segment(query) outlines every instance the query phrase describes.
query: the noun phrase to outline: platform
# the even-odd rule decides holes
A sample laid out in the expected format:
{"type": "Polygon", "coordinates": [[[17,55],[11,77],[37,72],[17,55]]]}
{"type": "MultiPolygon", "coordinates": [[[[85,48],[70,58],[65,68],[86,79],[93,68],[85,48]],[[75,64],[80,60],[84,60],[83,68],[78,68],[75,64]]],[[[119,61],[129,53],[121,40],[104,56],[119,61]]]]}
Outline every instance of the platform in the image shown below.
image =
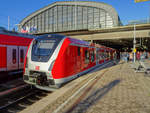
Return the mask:
{"type": "Polygon", "coordinates": [[[81,77],[75,80],[74,80],[58,90],[50,94],[36,103],[29,107],[23,110],[21,113],[38,113],[36,112],[43,113],[150,113],[150,76],[145,76],[145,74],[143,73],[135,73],[133,69],[130,67],[130,63],[123,63],[121,62],[116,65],[113,65],[109,67],[104,69],[98,70],[87,75],[81,77]]]}

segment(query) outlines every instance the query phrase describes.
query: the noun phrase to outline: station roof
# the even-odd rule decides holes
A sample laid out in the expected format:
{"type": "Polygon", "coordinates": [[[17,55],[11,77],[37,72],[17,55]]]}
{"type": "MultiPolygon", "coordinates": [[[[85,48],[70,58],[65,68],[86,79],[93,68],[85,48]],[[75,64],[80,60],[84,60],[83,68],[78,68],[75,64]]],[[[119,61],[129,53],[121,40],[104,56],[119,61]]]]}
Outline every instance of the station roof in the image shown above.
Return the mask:
{"type": "MultiPolygon", "coordinates": [[[[75,31],[59,32],[56,33],[66,35],[68,36],[79,39],[84,40],[91,41],[91,40],[97,43],[107,46],[115,48],[128,48],[126,47],[132,48],[133,46],[134,29],[134,25],[130,25],[126,26],[120,26],[112,28],[98,29],[87,29],[75,31]]],[[[145,47],[148,47],[150,50],[150,24],[140,24],[135,26],[136,30],[135,32],[136,32],[137,47],[138,47],[142,44],[139,43],[144,43],[144,45],[148,45],[145,47]]],[[[37,33],[36,35],[41,35],[41,33],[37,33]]]]}
{"type": "Polygon", "coordinates": [[[58,1],[60,2],[56,2],[49,5],[36,11],[32,13],[21,21],[20,24],[23,25],[29,20],[41,13],[49,9],[50,8],[51,8],[58,5],[77,5],[81,6],[94,7],[100,8],[108,12],[109,12],[109,13],[112,17],[114,21],[114,23],[117,27],[118,23],[118,15],[115,9],[115,7],[114,9],[111,5],[101,2],[87,1],[58,1]]]}

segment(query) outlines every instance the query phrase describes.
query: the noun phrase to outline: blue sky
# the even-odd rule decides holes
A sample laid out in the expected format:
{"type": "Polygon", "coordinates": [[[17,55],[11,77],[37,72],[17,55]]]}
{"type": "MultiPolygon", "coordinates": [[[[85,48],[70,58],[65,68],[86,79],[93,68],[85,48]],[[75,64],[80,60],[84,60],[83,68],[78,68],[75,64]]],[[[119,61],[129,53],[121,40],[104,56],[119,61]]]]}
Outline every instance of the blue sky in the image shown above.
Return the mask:
{"type": "MultiPolygon", "coordinates": [[[[8,15],[10,18],[10,29],[17,26],[14,24],[17,24],[24,18],[33,12],[50,4],[56,2],[56,0],[5,0],[1,0],[0,3],[0,26],[7,28],[8,24],[8,15]]],[[[125,24],[129,21],[132,20],[137,20],[148,19],[150,16],[150,1],[137,3],[134,3],[134,0],[89,0],[91,1],[103,2],[113,6],[115,8],[117,12],[120,17],[121,21],[125,24]]],[[[63,0],[57,0],[58,1],[65,1],[63,0]]],[[[89,1],[88,0],[84,0],[87,1],[89,1]]],[[[66,1],[68,0],[64,0],[66,1]]],[[[75,0],[77,1],[79,0],[75,0]]]]}

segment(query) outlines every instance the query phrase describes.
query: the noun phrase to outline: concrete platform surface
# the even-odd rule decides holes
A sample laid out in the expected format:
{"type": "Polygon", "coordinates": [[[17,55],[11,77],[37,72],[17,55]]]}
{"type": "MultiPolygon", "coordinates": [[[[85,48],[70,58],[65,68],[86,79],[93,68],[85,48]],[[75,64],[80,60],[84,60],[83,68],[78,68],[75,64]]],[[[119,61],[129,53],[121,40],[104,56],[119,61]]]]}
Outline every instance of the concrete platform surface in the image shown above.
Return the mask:
{"type": "Polygon", "coordinates": [[[149,75],[145,76],[144,73],[135,73],[133,69],[131,69],[130,64],[131,63],[120,63],[118,64],[102,70],[91,73],[86,76],[83,76],[78,79],[74,80],[64,87],[60,88],[58,91],[54,92],[45,98],[45,100],[46,101],[42,101],[43,99],[36,103],[31,106],[20,113],[53,113],[150,113],[150,77],[149,75]],[[46,105],[46,107],[43,107],[44,102],[49,104],[46,105]],[[36,110],[34,110],[38,108],[40,109],[36,110]]]}

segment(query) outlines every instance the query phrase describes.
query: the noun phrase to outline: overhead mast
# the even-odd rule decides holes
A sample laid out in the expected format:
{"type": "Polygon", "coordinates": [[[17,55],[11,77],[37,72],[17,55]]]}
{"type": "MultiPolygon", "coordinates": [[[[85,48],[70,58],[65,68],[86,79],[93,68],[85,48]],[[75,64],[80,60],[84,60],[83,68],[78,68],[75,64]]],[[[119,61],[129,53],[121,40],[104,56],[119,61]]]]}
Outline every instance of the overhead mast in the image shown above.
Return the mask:
{"type": "Polygon", "coordinates": [[[10,28],[10,20],[8,15],[8,31],[10,28]]]}

